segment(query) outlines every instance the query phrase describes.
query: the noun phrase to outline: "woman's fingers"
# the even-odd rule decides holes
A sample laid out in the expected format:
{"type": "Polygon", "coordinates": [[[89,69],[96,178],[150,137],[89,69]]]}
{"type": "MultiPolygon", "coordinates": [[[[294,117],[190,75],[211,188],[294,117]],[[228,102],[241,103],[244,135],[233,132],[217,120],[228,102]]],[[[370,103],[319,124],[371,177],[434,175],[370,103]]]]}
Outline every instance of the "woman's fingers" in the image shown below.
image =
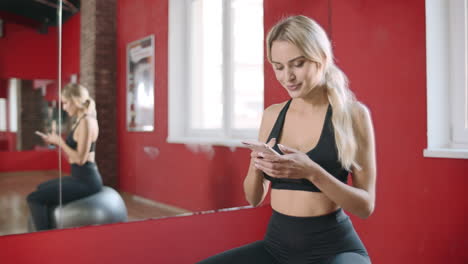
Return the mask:
{"type": "Polygon", "coordinates": [[[255,158],[254,163],[256,166],[258,168],[269,174],[274,174],[270,176],[279,174],[283,170],[284,166],[285,165],[280,162],[273,162],[266,160],[264,158],[262,159],[256,159],[255,158]]]}
{"type": "Polygon", "coordinates": [[[254,164],[256,168],[264,172],[270,176],[273,177],[277,177],[279,176],[276,170],[272,169],[272,168],[265,165],[266,164],[258,161],[257,160],[254,164]]]}
{"type": "Polygon", "coordinates": [[[251,158],[259,158],[260,156],[259,157],[259,152],[256,151],[252,151],[251,154],[251,158]]]}
{"type": "Polygon", "coordinates": [[[265,161],[276,163],[283,163],[288,161],[288,158],[283,156],[281,156],[266,152],[261,152],[263,153],[259,153],[259,157],[260,157],[265,161]]]}
{"type": "Polygon", "coordinates": [[[283,153],[286,154],[299,153],[299,151],[293,148],[285,146],[281,144],[278,144],[278,146],[283,153]]]}

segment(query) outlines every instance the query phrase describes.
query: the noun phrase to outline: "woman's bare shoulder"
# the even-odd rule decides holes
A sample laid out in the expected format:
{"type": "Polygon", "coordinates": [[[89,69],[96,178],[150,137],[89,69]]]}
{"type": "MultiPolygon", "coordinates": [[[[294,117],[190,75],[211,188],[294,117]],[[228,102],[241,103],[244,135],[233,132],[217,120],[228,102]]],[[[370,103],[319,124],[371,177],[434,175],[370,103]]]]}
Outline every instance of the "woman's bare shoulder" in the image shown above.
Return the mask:
{"type": "Polygon", "coordinates": [[[279,113],[283,108],[286,105],[287,101],[284,102],[276,104],[273,104],[267,107],[264,111],[264,118],[276,118],[279,114],[279,113]]]}
{"type": "Polygon", "coordinates": [[[371,113],[368,107],[364,104],[358,101],[357,101],[355,102],[354,102],[351,108],[351,113],[353,121],[354,126],[356,131],[360,137],[366,137],[370,133],[373,128],[371,113]]]}
{"type": "Polygon", "coordinates": [[[260,127],[259,140],[263,141],[267,139],[269,133],[273,127],[274,124],[281,110],[287,102],[281,102],[283,103],[273,104],[269,106],[264,110],[262,118],[262,123],[260,127]]]}
{"type": "Polygon", "coordinates": [[[96,117],[95,117],[91,115],[85,115],[79,123],[77,127],[77,131],[79,131],[78,133],[86,131],[89,132],[87,133],[91,132],[91,134],[97,134],[96,131],[99,131],[99,128],[98,123],[96,117]]]}

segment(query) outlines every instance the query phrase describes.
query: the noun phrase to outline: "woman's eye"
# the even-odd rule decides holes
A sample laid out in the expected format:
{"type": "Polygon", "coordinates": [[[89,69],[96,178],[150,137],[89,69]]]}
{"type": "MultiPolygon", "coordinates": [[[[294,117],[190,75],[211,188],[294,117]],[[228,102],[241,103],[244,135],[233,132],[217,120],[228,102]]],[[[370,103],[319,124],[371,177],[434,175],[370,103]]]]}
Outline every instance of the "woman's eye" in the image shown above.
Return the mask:
{"type": "Polygon", "coordinates": [[[304,65],[304,61],[300,61],[295,63],[295,67],[302,67],[304,65]]]}
{"type": "Polygon", "coordinates": [[[275,67],[275,70],[279,71],[283,70],[283,67],[275,67]]]}

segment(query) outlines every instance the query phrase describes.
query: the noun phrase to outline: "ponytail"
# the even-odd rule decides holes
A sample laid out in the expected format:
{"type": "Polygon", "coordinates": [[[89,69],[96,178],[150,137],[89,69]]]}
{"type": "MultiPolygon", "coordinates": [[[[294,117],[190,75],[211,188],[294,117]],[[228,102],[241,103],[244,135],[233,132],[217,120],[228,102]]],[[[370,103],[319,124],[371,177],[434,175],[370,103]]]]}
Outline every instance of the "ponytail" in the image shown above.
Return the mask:
{"type": "Polygon", "coordinates": [[[85,87],[76,83],[68,83],[64,88],[61,95],[69,99],[74,102],[75,105],[83,110],[88,114],[94,116],[95,118],[97,114],[96,111],[96,105],[94,100],[90,97],[88,89],[85,87]]]}
{"type": "Polygon", "coordinates": [[[91,98],[87,98],[89,99],[86,99],[84,104],[83,105],[86,110],[86,113],[95,117],[96,117],[97,114],[95,101],[91,98]]]}
{"type": "Polygon", "coordinates": [[[327,90],[328,99],[333,109],[332,123],[333,123],[335,138],[339,159],[343,167],[349,170],[353,167],[360,169],[359,165],[356,161],[357,144],[353,127],[352,112],[351,108],[356,100],[353,93],[348,89],[348,80],[344,73],[333,63],[331,63],[328,68],[324,80],[327,90]]]}

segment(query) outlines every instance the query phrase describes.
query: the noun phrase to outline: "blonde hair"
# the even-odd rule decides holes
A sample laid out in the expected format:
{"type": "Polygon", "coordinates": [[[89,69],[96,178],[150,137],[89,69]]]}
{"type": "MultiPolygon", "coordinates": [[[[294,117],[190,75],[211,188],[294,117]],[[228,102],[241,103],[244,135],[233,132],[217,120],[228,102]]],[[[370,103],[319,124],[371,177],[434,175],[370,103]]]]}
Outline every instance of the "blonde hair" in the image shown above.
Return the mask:
{"type": "Polygon", "coordinates": [[[266,45],[268,61],[272,62],[271,53],[271,48],[274,41],[286,41],[296,46],[306,58],[314,62],[321,64],[324,72],[320,85],[326,86],[327,97],[333,109],[332,123],[334,127],[334,131],[339,160],[344,168],[349,170],[353,167],[360,169],[359,165],[356,161],[357,144],[352,121],[352,107],[356,100],[353,93],[349,90],[347,77],[335,64],[330,41],[324,29],[317,23],[313,20],[305,16],[292,16],[279,21],[276,25],[272,27],[267,36],[266,45]]]}
{"type": "Polygon", "coordinates": [[[83,111],[87,114],[94,116],[96,116],[96,108],[95,101],[90,97],[89,92],[87,88],[81,85],[74,83],[68,83],[63,89],[61,95],[74,103],[76,107],[83,111]]]}

